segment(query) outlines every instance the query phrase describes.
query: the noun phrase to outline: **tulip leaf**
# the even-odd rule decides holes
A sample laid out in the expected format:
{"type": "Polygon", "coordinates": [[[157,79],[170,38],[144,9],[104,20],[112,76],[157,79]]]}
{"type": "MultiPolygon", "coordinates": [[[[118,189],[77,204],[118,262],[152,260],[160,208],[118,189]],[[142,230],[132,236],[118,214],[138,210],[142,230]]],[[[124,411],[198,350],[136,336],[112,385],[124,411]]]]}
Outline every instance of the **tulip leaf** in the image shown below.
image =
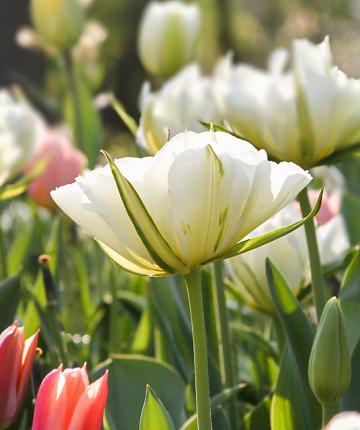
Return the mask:
{"type": "Polygon", "coordinates": [[[267,395],[255,408],[245,415],[243,426],[241,428],[244,430],[270,430],[270,413],[271,397],[267,395]]]}
{"type": "Polygon", "coordinates": [[[353,352],[360,338],[360,330],[359,332],[360,321],[360,249],[358,248],[353,256],[352,260],[347,268],[343,277],[340,292],[341,309],[342,308],[345,320],[347,335],[350,354],[353,352]]]}
{"type": "Polygon", "coordinates": [[[140,419],[139,430],[175,430],[175,427],[166,409],[160,400],[156,395],[149,385],[147,385],[146,390],[146,394],[144,403],[140,419]]]}
{"type": "Polygon", "coordinates": [[[0,201],[4,201],[12,199],[19,196],[25,192],[29,184],[37,178],[43,172],[49,160],[45,159],[37,163],[32,169],[29,174],[23,177],[14,183],[0,187],[0,201]]]}
{"type": "Polygon", "coordinates": [[[285,227],[280,228],[272,231],[263,235],[258,236],[250,239],[245,240],[237,244],[232,248],[220,257],[216,259],[225,259],[233,257],[252,250],[271,242],[284,236],[292,232],[300,227],[310,220],[319,212],[321,205],[323,190],[321,190],[318,198],[316,203],[313,208],[307,216],[300,220],[296,222],[285,227]]]}
{"type": "Polygon", "coordinates": [[[125,108],[121,102],[116,98],[113,95],[111,104],[113,108],[132,134],[134,136],[136,136],[138,128],[138,124],[136,122],[133,117],[132,117],[126,112],[125,108]]]}
{"type": "Polygon", "coordinates": [[[153,220],[147,210],[138,194],[130,182],[123,176],[110,155],[106,151],[102,151],[104,154],[109,164],[121,198],[128,215],[132,222],[144,245],[155,262],[157,264],[168,273],[183,272],[185,267],[178,257],[175,255],[166,241],[162,236],[153,220]]]}
{"type": "Polygon", "coordinates": [[[92,168],[96,165],[101,138],[102,128],[100,116],[94,105],[92,98],[92,95],[88,87],[80,77],[79,73],[75,72],[73,77],[75,81],[75,93],[73,94],[67,93],[64,102],[64,114],[68,124],[71,126],[77,146],[85,153],[88,159],[89,167],[92,168]]]}
{"type": "Polygon", "coordinates": [[[286,340],[286,346],[284,350],[271,410],[271,416],[272,428],[279,430],[296,429],[311,430],[321,427],[321,409],[310,388],[308,377],[308,365],[314,334],[309,322],[293,292],[289,287],[280,273],[268,259],[265,266],[270,290],[273,300],[277,315],[281,323],[286,340]]]}
{"type": "Polygon", "coordinates": [[[11,277],[3,280],[0,283],[0,307],[1,311],[0,316],[0,332],[8,326],[13,322],[15,317],[17,308],[20,300],[20,289],[21,287],[19,278],[19,274],[11,277]]]}
{"type": "Polygon", "coordinates": [[[114,355],[112,359],[108,360],[99,366],[94,372],[94,377],[102,375],[106,367],[109,371],[109,395],[106,415],[112,430],[124,429],[129,430],[139,430],[139,420],[144,401],[144,389],[146,385],[150,385],[162,401],[171,418],[177,429],[185,419],[184,405],[185,403],[185,385],[183,380],[175,369],[157,360],[147,357],[132,355],[114,355]]]}
{"type": "MultiPolygon", "coordinates": [[[[228,388],[211,398],[211,410],[214,415],[217,408],[221,407],[227,403],[231,399],[236,395],[241,395],[242,392],[246,393],[249,389],[249,386],[246,384],[241,384],[232,388],[228,388]]],[[[198,430],[197,421],[197,415],[195,414],[186,420],[186,421],[180,428],[179,430],[198,430]]]]}

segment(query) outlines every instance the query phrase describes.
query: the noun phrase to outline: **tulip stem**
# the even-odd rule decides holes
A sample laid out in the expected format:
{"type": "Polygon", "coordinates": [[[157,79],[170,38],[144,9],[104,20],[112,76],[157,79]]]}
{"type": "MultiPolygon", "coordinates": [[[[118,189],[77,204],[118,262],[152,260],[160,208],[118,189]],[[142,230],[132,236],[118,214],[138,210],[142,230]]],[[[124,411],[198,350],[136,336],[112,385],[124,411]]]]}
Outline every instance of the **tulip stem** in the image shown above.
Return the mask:
{"type": "Polygon", "coordinates": [[[208,366],[207,347],[205,322],[203,305],[200,270],[196,270],[185,276],[187,288],[192,326],[194,357],[195,383],[196,402],[197,414],[198,430],[212,430],[211,420],[210,401],[208,366]]]}
{"type": "Polygon", "coordinates": [[[322,427],[325,427],[331,419],[332,417],[338,413],[340,409],[339,407],[339,403],[334,403],[336,404],[322,404],[322,427]]]}
{"type": "MultiPolygon", "coordinates": [[[[234,377],[234,371],[232,361],[232,354],[229,329],[228,313],[227,313],[225,293],[224,274],[224,264],[222,260],[214,263],[215,272],[214,295],[217,336],[219,352],[220,372],[223,388],[231,388],[235,386],[234,377]]],[[[232,399],[229,404],[229,408],[230,416],[233,428],[237,428],[236,421],[236,407],[234,399],[232,399]]]]}
{"type": "MultiPolygon", "coordinates": [[[[317,320],[320,321],[321,315],[325,305],[325,293],[318,245],[316,235],[314,219],[311,219],[304,224],[307,243],[310,264],[312,283],[312,287],[317,317],[317,320]]],[[[302,215],[304,218],[311,210],[307,187],[298,195],[298,200],[300,204],[302,215]]]]}
{"type": "Polygon", "coordinates": [[[65,73],[68,85],[68,89],[72,105],[74,120],[73,127],[74,127],[73,131],[76,143],[80,150],[84,151],[84,137],[82,120],[81,109],[81,104],[75,68],[73,61],[70,54],[68,53],[64,54],[65,73]]]}

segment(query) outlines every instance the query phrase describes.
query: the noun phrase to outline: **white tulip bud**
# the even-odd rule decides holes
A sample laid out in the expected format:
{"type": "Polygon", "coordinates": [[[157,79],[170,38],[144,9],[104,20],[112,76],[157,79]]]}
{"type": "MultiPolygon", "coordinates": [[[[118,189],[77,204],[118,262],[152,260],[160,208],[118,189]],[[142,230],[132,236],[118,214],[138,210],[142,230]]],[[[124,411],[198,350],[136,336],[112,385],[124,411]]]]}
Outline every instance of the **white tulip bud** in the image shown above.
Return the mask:
{"type": "Polygon", "coordinates": [[[140,26],[138,42],[138,49],[140,58],[145,68],[151,73],[157,76],[166,77],[171,76],[184,65],[192,60],[195,52],[200,28],[201,16],[200,10],[196,4],[186,4],[180,1],[174,0],[167,2],[151,2],[144,11],[140,26]]]}

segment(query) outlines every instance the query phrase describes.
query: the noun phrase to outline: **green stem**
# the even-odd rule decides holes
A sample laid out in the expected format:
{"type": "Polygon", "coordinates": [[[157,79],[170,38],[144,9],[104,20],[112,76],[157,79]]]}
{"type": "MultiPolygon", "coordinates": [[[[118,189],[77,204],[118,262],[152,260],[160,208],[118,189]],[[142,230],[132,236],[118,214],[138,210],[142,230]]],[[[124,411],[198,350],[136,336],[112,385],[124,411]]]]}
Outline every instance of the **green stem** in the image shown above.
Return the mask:
{"type": "MultiPolygon", "coordinates": [[[[213,295],[215,304],[216,322],[217,336],[219,352],[220,372],[223,388],[233,388],[236,384],[234,380],[234,371],[232,361],[232,354],[230,338],[228,317],[226,305],[224,277],[224,264],[222,260],[214,263],[216,281],[213,285],[215,290],[213,295]]],[[[237,428],[236,419],[236,406],[234,398],[229,402],[229,408],[230,416],[233,428],[237,428]]]]}
{"type": "Polygon", "coordinates": [[[322,426],[325,427],[334,415],[335,415],[340,411],[339,404],[340,403],[336,403],[334,404],[327,404],[329,405],[322,404],[322,426]]]}
{"type": "MultiPolygon", "coordinates": [[[[321,264],[315,229],[314,218],[304,224],[305,230],[310,264],[312,283],[312,287],[317,317],[319,322],[325,303],[325,292],[323,280],[321,264]]],[[[306,188],[299,194],[298,199],[303,217],[309,213],[311,209],[308,193],[308,189],[306,188]]]]}
{"type": "Polygon", "coordinates": [[[208,366],[207,347],[205,323],[202,294],[200,270],[197,270],[185,276],[187,288],[192,326],[194,357],[195,381],[196,402],[198,423],[198,430],[212,430],[211,420],[210,401],[208,366]]]}
{"type": "Polygon", "coordinates": [[[74,118],[74,131],[73,129],[75,139],[78,146],[80,150],[85,151],[84,142],[84,131],[82,121],[81,108],[81,104],[77,82],[75,67],[72,59],[70,53],[66,53],[64,57],[65,72],[67,81],[68,89],[71,100],[74,118]]]}

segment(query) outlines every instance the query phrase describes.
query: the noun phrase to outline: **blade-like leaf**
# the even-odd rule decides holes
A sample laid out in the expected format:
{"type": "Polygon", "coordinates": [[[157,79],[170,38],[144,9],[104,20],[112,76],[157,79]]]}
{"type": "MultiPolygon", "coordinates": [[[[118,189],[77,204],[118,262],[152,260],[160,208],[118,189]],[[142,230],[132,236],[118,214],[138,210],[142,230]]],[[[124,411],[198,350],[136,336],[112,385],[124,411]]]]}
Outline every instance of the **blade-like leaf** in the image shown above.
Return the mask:
{"type": "Polygon", "coordinates": [[[5,279],[0,282],[0,307],[1,311],[0,316],[0,332],[12,323],[14,320],[16,312],[20,299],[20,287],[19,274],[15,275],[15,276],[5,279]]]}
{"type": "Polygon", "coordinates": [[[132,134],[134,136],[136,136],[138,127],[138,125],[134,119],[126,112],[125,108],[121,102],[116,98],[113,95],[112,98],[111,104],[113,108],[132,134]]]}
{"type": "Polygon", "coordinates": [[[147,385],[146,390],[146,394],[144,403],[140,419],[139,430],[175,430],[175,427],[165,407],[160,400],[156,395],[149,385],[147,385]]]}
{"type": "Polygon", "coordinates": [[[144,245],[155,262],[157,264],[168,273],[177,273],[187,272],[186,268],[177,256],[175,255],[166,241],[162,236],[139,196],[130,182],[123,176],[110,155],[106,152],[102,151],[106,157],[109,164],[121,198],[128,215],[132,222],[144,245]]]}
{"type": "Polygon", "coordinates": [[[185,385],[182,378],[172,367],[152,358],[133,355],[115,355],[112,359],[100,365],[94,372],[94,378],[96,378],[104,373],[106,367],[109,371],[109,396],[107,406],[107,417],[112,430],[126,429],[127,430],[139,430],[139,420],[144,400],[144,389],[148,383],[161,399],[175,426],[179,428],[185,417],[184,407],[185,401],[185,385]]]}
{"type": "Polygon", "coordinates": [[[25,192],[29,184],[37,178],[44,170],[49,160],[45,159],[37,163],[29,173],[29,174],[23,177],[15,183],[7,185],[0,187],[0,201],[4,201],[9,200],[18,196],[25,192]]]}
{"type": "MultiPolygon", "coordinates": [[[[246,384],[241,384],[232,388],[228,388],[224,390],[220,393],[215,396],[211,399],[211,411],[214,412],[217,408],[222,406],[231,399],[235,395],[240,395],[241,392],[245,392],[249,390],[249,386],[246,384]]],[[[194,414],[181,426],[180,430],[198,430],[197,423],[197,416],[198,415],[194,414]]]]}
{"type": "Polygon", "coordinates": [[[287,343],[280,368],[280,372],[274,396],[271,415],[272,419],[272,427],[278,430],[293,429],[311,430],[321,427],[321,408],[310,388],[308,380],[308,365],[313,339],[313,331],[310,324],[293,292],[288,286],[280,273],[271,262],[267,260],[266,269],[269,286],[277,314],[282,326],[287,343]]]}
{"type": "Polygon", "coordinates": [[[323,190],[321,190],[318,198],[316,203],[311,211],[307,216],[300,220],[296,222],[285,227],[280,228],[272,231],[263,235],[257,236],[257,237],[245,240],[237,244],[223,255],[222,254],[221,259],[233,257],[235,256],[249,251],[264,245],[282,237],[292,232],[300,227],[310,220],[319,212],[321,205],[323,190]]]}
{"type": "Polygon", "coordinates": [[[345,273],[342,281],[340,293],[341,307],[343,311],[345,319],[347,335],[350,353],[352,353],[358,343],[360,336],[360,329],[359,331],[360,323],[360,249],[357,250],[350,263],[345,273]]]}

